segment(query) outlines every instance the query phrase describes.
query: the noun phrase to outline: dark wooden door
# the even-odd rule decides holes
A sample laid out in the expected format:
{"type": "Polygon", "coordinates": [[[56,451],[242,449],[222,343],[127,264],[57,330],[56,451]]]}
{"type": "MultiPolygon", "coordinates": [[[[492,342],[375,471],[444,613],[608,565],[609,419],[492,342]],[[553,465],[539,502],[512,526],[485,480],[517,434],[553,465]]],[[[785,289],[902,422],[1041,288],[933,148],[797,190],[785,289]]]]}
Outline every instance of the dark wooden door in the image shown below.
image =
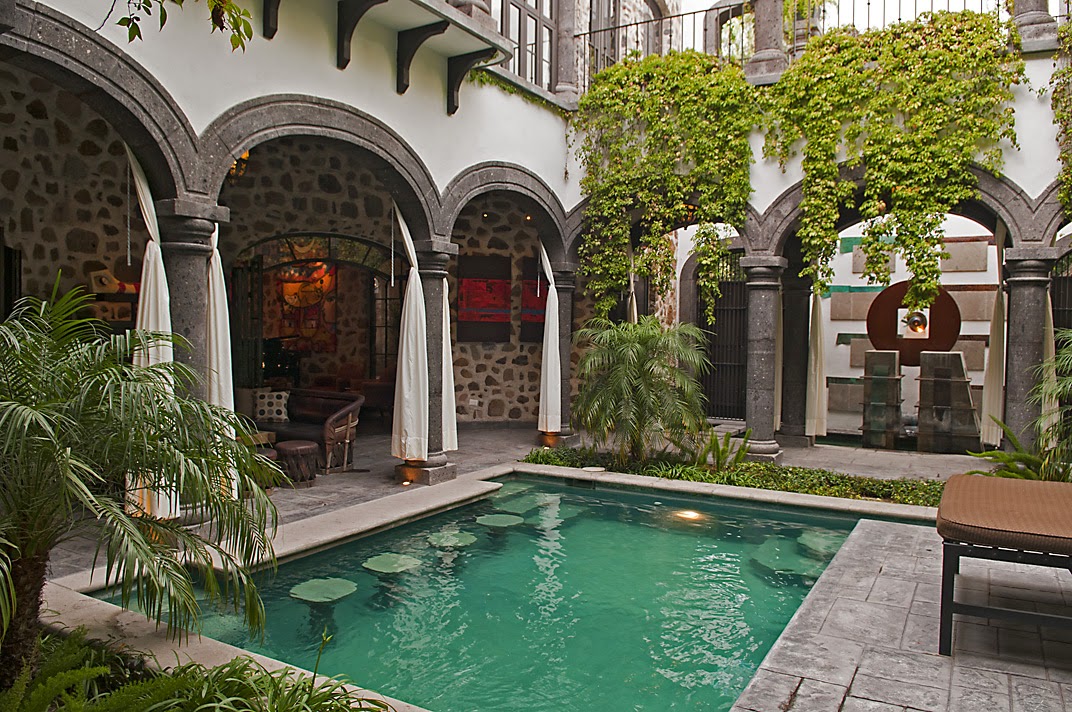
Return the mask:
{"type": "Polygon", "coordinates": [[[258,256],[247,265],[237,266],[232,270],[230,315],[231,323],[233,371],[236,386],[246,388],[261,387],[264,381],[263,322],[263,273],[262,258],[258,256]]]}
{"type": "Polygon", "coordinates": [[[701,296],[698,300],[697,318],[701,328],[708,332],[707,354],[712,368],[701,380],[707,401],[707,417],[722,419],[745,420],[747,353],[747,294],[745,273],[740,266],[741,253],[728,253],[719,268],[721,297],[714,303],[714,324],[708,322],[706,306],[701,296]]]}

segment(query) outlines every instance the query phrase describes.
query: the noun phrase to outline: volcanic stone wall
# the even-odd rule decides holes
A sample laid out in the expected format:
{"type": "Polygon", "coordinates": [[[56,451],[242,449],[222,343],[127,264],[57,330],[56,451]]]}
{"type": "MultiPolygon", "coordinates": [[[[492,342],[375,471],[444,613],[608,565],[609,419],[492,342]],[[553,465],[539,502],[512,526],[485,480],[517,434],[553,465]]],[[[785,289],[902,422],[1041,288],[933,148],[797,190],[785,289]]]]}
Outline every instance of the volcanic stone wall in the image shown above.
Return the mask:
{"type": "Polygon", "coordinates": [[[449,280],[457,414],[459,421],[537,421],[543,343],[520,341],[522,274],[522,260],[539,256],[537,230],[526,221],[525,212],[506,197],[482,196],[472,201],[461,213],[454,227],[453,241],[459,245],[459,258],[471,255],[498,255],[511,257],[511,329],[509,342],[457,342],[457,264],[452,264],[449,280]]]}
{"type": "MultiPolygon", "coordinates": [[[[272,140],[251,150],[246,172],[241,178],[226,184],[221,192],[220,203],[231,208],[231,222],[221,229],[220,250],[225,264],[230,264],[242,249],[263,239],[286,233],[303,232],[322,232],[364,237],[386,245],[391,243],[391,195],[358,149],[343,143],[308,137],[289,137],[272,140]]],[[[396,246],[401,249],[401,237],[396,235],[396,246]]]]}
{"type": "Polygon", "coordinates": [[[133,282],[140,280],[142,248],[148,237],[137,204],[128,191],[128,167],[122,140],[107,121],[74,96],[44,79],[12,65],[0,64],[0,230],[5,245],[22,252],[22,294],[46,296],[50,293],[58,271],[62,270],[61,289],[89,283],[89,273],[108,268],[119,280],[133,282]],[[130,212],[131,264],[127,265],[127,224],[130,212]]]}

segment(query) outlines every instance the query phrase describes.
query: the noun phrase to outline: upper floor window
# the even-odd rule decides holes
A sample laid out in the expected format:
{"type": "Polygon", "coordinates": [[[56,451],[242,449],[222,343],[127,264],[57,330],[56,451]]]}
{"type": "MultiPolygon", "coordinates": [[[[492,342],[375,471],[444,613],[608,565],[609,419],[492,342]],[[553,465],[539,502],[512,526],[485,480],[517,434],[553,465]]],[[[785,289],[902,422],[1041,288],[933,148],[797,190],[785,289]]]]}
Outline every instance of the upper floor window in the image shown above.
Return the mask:
{"type": "Polygon", "coordinates": [[[554,57],[555,33],[554,0],[491,0],[492,14],[500,28],[501,33],[513,42],[515,49],[514,57],[505,66],[512,72],[532,83],[550,91],[554,89],[554,57]]]}

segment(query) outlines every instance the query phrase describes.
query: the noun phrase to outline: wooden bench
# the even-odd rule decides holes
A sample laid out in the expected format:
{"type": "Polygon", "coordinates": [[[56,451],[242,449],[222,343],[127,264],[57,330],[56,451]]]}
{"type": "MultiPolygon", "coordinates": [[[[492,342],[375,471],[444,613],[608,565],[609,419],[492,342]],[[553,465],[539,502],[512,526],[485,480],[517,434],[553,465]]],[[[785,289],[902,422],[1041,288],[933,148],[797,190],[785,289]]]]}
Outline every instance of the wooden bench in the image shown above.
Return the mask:
{"type": "Polygon", "coordinates": [[[1002,561],[1072,570],[1072,483],[1022,480],[973,475],[955,475],[946,484],[937,515],[937,531],[944,540],[939,645],[940,655],[951,655],[953,615],[960,614],[983,618],[1000,618],[1023,624],[1072,628],[1072,617],[956,602],[954,594],[955,581],[962,557],[1002,561]]]}

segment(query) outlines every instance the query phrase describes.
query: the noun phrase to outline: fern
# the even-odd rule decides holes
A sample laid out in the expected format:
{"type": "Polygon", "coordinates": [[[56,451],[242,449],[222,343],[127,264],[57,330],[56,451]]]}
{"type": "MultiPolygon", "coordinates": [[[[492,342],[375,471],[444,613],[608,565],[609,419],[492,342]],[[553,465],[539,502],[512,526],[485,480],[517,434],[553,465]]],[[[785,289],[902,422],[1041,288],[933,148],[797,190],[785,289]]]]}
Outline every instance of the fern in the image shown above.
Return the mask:
{"type": "Polygon", "coordinates": [[[1045,465],[1044,457],[1039,453],[1026,449],[1010,428],[1003,422],[991,416],[995,423],[1001,427],[1007,440],[1013,447],[1012,451],[996,450],[990,450],[982,452],[969,452],[970,455],[987,460],[994,464],[995,468],[987,471],[979,470],[972,470],[967,474],[977,474],[1010,478],[1037,480],[1044,479],[1045,465]]]}

